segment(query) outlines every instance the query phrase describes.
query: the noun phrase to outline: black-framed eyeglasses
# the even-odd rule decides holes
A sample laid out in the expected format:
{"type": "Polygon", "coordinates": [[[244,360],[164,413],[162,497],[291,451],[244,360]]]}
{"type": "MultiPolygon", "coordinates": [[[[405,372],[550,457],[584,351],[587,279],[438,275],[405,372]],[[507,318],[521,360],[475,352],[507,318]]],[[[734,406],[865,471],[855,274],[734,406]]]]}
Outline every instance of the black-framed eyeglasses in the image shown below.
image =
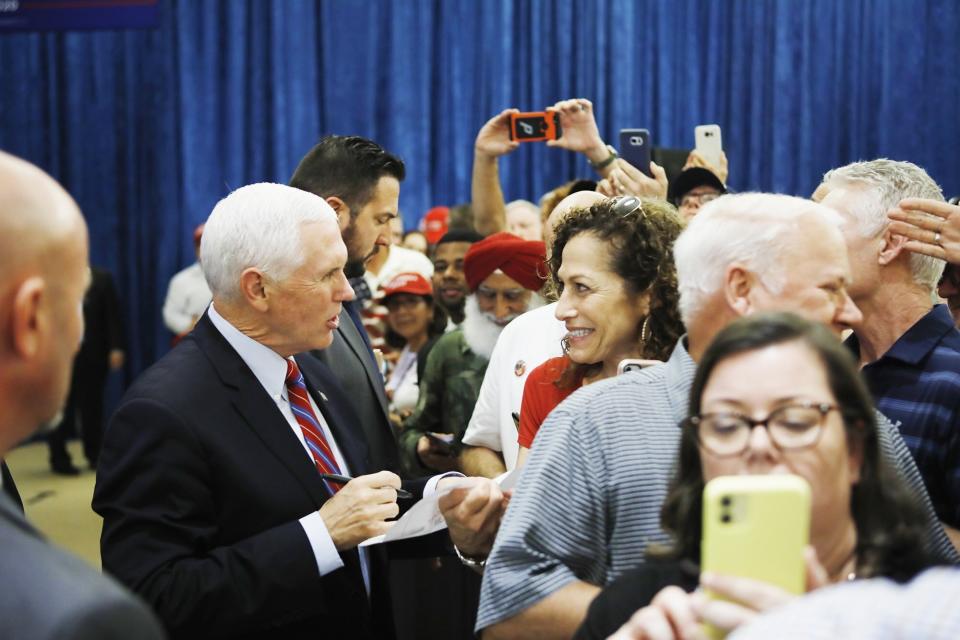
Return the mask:
{"type": "Polygon", "coordinates": [[[626,195],[624,196],[618,196],[614,198],[615,201],[611,210],[612,214],[619,217],[624,217],[641,208],[641,200],[635,196],[626,195]]]}
{"type": "Polygon", "coordinates": [[[738,455],[746,449],[753,429],[759,426],[765,427],[773,445],[781,450],[793,450],[811,447],[820,440],[826,415],[839,407],[827,403],[799,403],[780,406],[763,419],[757,420],[736,412],[712,412],[689,417],[681,423],[681,427],[692,428],[695,439],[701,447],[719,458],[738,455]]]}

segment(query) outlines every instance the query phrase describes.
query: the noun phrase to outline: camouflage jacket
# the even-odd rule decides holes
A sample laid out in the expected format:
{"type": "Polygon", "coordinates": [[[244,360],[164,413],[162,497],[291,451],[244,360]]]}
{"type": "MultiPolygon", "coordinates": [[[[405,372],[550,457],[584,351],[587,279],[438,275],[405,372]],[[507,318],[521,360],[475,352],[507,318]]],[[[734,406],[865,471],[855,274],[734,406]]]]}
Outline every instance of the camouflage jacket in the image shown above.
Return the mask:
{"type": "Polygon", "coordinates": [[[404,422],[399,441],[405,472],[427,472],[420,464],[416,453],[417,443],[426,432],[450,433],[455,435],[454,449],[459,451],[461,438],[471,417],[488,362],[485,358],[477,355],[469,348],[464,338],[462,328],[441,336],[429,352],[423,376],[418,382],[419,390],[418,402],[413,412],[404,422]]]}

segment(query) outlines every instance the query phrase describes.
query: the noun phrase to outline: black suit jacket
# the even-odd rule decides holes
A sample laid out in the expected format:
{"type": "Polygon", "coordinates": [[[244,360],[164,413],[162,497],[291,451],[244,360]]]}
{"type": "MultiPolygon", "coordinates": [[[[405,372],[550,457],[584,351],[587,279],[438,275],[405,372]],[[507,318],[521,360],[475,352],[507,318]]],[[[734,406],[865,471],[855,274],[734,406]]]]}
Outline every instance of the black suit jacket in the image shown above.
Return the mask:
{"type": "MultiPolygon", "coordinates": [[[[371,548],[372,598],[367,599],[356,550],[341,553],[345,566],[321,578],[309,541],[298,519],[319,509],[329,497],[311,460],[278,409],[247,366],[205,315],[189,336],[139,378],[124,397],[105,434],[92,506],[104,519],[101,547],[104,568],[146,599],[176,637],[384,638],[392,635],[385,590],[383,549],[371,548]]],[[[307,354],[296,357],[309,388],[354,476],[373,472],[346,397],[327,367],[307,354]]],[[[421,496],[424,482],[404,484],[421,496]]]]}
{"type": "Polygon", "coordinates": [[[388,403],[382,378],[357,327],[345,308],[339,316],[339,326],[334,335],[334,341],[327,349],[310,352],[334,371],[341,386],[352,391],[348,399],[355,414],[359,417],[363,436],[368,448],[371,464],[378,469],[386,469],[399,473],[400,463],[398,447],[388,416],[388,403]]]}

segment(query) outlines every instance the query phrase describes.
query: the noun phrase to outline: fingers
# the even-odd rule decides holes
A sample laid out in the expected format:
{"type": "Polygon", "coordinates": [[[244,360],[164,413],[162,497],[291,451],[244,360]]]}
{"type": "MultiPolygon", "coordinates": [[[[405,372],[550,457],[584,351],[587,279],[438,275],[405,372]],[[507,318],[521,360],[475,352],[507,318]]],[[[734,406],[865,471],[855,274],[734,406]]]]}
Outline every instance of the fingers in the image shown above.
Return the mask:
{"type": "Polygon", "coordinates": [[[650,170],[654,180],[657,182],[660,187],[662,192],[658,197],[665,198],[668,191],[668,179],[664,168],[652,161],[650,162],[650,170]]]}
{"type": "Polygon", "coordinates": [[[381,471],[376,473],[355,477],[347,486],[355,485],[376,488],[380,488],[391,487],[395,490],[401,488],[401,480],[399,476],[389,471],[381,471]]]}
{"type": "MultiPolygon", "coordinates": [[[[953,216],[960,216],[960,206],[952,205],[948,203],[930,199],[914,198],[908,198],[903,200],[899,204],[899,208],[904,211],[917,212],[921,212],[944,219],[947,219],[953,216]]],[[[891,212],[891,218],[893,217],[891,212]]]]}
{"type": "Polygon", "coordinates": [[[692,604],[691,596],[677,587],[667,587],[657,594],[650,605],[636,612],[626,624],[622,626],[612,638],[661,640],[692,639],[701,637],[699,626],[692,604]]]}
{"type": "Polygon", "coordinates": [[[937,258],[944,260],[948,260],[947,254],[943,248],[937,245],[930,244],[925,242],[911,240],[903,244],[905,249],[912,252],[937,258]]]}
{"type": "Polygon", "coordinates": [[[661,609],[665,614],[672,627],[684,638],[693,636],[699,628],[699,623],[694,611],[690,595],[678,587],[672,586],[663,589],[654,597],[652,604],[661,609]]]}
{"type": "Polygon", "coordinates": [[[652,606],[638,610],[631,618],[612,638],[635,640],[675,640],[676,636],[664,612],[652,606]]]}
{"type": "Polygon", "coordinates": [[[698,618],[722,630],[730,631],[750,622],[758,615],[757,611],[736,603],[713,599],[700,591],[691,595],[693,609],[698,618]]]}
{"type": "Polygon", "coordinates": [[[612,197],[617,195],[615,189],[611,183],[609,179],[606,178],[598,182],[596,190],[599,193],[607,197],[612,197]]]}
{"type": "Polygon", "coordinates": [[[893,209],[887,212],[889,219],[912,225],[920,229],[931,231],[939,231],[945,226],[944,217],[914,209],[893,209]]]}
{"type": "Polygon", "coordinates": [[[763,611],[790,600],[793,596],[780,588],[758,580],[747,578],[703,572],[700,579],[700,584],[716,594],[736,601],[757,611],[763,611]]]}

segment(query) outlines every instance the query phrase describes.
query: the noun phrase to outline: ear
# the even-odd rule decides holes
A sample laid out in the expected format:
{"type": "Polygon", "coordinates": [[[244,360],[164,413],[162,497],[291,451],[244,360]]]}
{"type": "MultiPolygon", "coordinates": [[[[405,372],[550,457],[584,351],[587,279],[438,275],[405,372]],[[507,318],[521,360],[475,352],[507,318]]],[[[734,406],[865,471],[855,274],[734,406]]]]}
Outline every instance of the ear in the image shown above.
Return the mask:
{"type": "Polygon", "coordinates": [[[908,240],[905,236],[891,232],[889,226],[884,232],[882,236],[882,242],[878,256],[878,264],[882,266],[887,266],[898,258],[905,250],[905,244],[908,240]]]}
{"type": "Polygon", "coordinates": [[[241,294],[248,304],[258,311],[263,312],[267,311],[269,307],[268,295],[268,285],[265,276],[257,268],[251,267],[243,271],[240,277],[240,288],[241,294]]]}
{"type": "Polygon", "coordinates": [[[28,359],[35,357],[41,348],[43,340],[42,331],[45,326],[42,307],[46,293],[45,281],[39,277],[31,277],[24,281],[14,293],[11,314],[11,323],[12,345],[15,354],[21,358],[28,359]]]}
{"type": "Polygon", "coordinates": [[[653,287],[652,286],[644,292],[637,296],[637,305],[643,316],[648,316],[655,307],[652,292],[653,287]]]}
{"type": "Polygon", "coordinates": [[[724,296],[728,306],[739,316],[747,316],[753,309],[753,304],[751,300],[751,295],[756,285],[756,277],[751,271],[736,263],[729,266],[725,272],[724,287],[724,296]]]}
{"type": "Polygon", "coordinates": [[[350,208],[343,200],[336,196],[329,196],[325,200],[329,206],[333,209],[337,216],[339,225],[341,231],[345,230],[349,225],[350,219],[350,208]]]}

